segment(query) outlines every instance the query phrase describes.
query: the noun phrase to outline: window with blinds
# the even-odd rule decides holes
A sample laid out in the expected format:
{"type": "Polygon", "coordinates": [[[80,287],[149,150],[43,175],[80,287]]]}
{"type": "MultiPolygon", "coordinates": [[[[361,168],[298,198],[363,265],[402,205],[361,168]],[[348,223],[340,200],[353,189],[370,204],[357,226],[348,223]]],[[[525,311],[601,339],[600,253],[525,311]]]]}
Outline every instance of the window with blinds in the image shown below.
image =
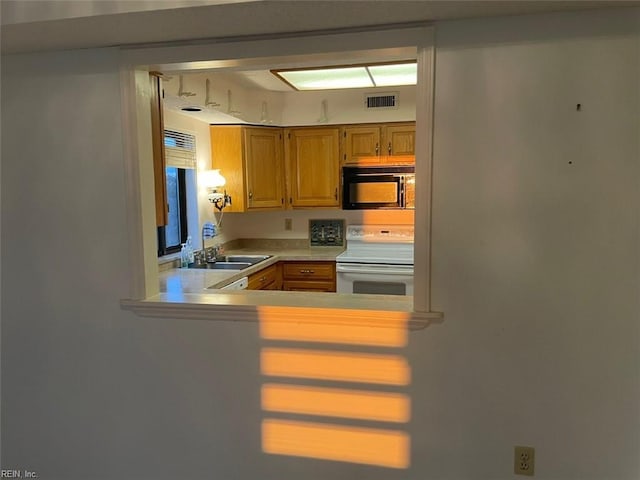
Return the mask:
{"type": "Polygon", "coordinates": [[[194,135],[174,130],[165,129],[164,134],[165,158],[167,167],[172,167],[190,169],[197,169],[195,139],[194,135]]]}

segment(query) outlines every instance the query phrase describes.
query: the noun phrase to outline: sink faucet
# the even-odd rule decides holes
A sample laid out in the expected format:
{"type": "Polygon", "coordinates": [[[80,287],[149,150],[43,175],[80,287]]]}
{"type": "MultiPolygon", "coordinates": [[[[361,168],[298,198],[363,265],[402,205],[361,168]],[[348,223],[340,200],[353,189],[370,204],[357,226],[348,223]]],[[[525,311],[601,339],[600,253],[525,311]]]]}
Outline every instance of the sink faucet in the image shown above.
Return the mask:
{"type": "Polygon", "coordinates": [[[204,250],[202,251],[194,252],[194,264],[197,265],[201,265],[205,263],[206,263],[206,258],[204,250]]]}
{"type": "Polygon", "coordinates": [[[214,224],[209,222],[207,222],[203,224],[202,229],[202,248],[203,252],[206,252],[205,239],[211,239],[215,237],[217,232],[216,233],[216,228],[214,224]]]}

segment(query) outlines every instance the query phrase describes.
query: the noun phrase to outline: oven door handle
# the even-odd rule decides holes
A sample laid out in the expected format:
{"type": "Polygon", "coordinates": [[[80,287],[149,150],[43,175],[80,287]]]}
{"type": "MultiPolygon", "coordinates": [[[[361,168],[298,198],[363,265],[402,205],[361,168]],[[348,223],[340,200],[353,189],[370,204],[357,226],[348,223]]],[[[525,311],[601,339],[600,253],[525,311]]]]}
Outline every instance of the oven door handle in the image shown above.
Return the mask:
{"type": "Polygon", "coordinates": [[[394,266],[386,267],[368,265],[354,266],[352,265],[336,264],[336,271],[342,273],[376,274],[403,275],[413,274],[413,266],[401,267],[394,266]]]}

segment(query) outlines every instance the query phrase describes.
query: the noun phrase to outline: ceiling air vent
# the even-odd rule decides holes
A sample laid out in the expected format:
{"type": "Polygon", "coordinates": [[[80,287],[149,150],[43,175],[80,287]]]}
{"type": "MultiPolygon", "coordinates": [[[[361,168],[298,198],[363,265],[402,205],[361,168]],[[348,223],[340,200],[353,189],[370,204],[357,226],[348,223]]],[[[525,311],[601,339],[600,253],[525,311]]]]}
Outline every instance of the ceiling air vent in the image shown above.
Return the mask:
{"type": "Polygon", "coordinates": [[[397,92],[393,92],[389,93],[369,94],[365,94],[365,109],[378,109],[382,108],[389,109],[393,109],[398,108],[398,96],[399,96],[397,92]]]}

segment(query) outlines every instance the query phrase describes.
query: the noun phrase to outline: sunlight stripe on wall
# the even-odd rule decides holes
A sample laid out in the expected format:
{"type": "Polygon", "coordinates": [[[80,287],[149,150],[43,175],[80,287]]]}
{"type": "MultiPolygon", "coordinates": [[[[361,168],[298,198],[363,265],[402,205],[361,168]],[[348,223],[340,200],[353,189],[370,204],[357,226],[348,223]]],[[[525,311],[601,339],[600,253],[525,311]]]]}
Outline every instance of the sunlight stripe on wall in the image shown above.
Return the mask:
{"type": "Polygon", "coordinates": [[[407,395],[402,394],[357,390],[274,384],[264,384],[261,393],[262,409],[267,411],[338,417],[379,421],[404,423],[410,420],[410,401],[407,395]]]}
{"type": "Polygon", "coordinates": [[[319,342],[394,347],[404,347],[407,343],[407,325],[409,314],[405,312],[373,311],[367,311],[366,317],[360,310],[315,309],[313,310],[297,308],[260,306],[260,331],[262,339],[319,342]]]}
{"type": "Polygon", "coordinates": [[[406,433],[401,431],[354,427],[305,422],[265,419],[262,424],[262,441],[263,449],[266,453],[340,461],[396,468],[405,468],[409,467],[410,439],[406,433]]]}
{"type": "Polygon", "coordinates": [[[396,355],[369,354],[326,351],[279,348],[264,348],[261,352],[261,371],[263,375],[356,382],[395,385],[408,385],[410,381],[410,368],[405,358],[396,355]]]}

